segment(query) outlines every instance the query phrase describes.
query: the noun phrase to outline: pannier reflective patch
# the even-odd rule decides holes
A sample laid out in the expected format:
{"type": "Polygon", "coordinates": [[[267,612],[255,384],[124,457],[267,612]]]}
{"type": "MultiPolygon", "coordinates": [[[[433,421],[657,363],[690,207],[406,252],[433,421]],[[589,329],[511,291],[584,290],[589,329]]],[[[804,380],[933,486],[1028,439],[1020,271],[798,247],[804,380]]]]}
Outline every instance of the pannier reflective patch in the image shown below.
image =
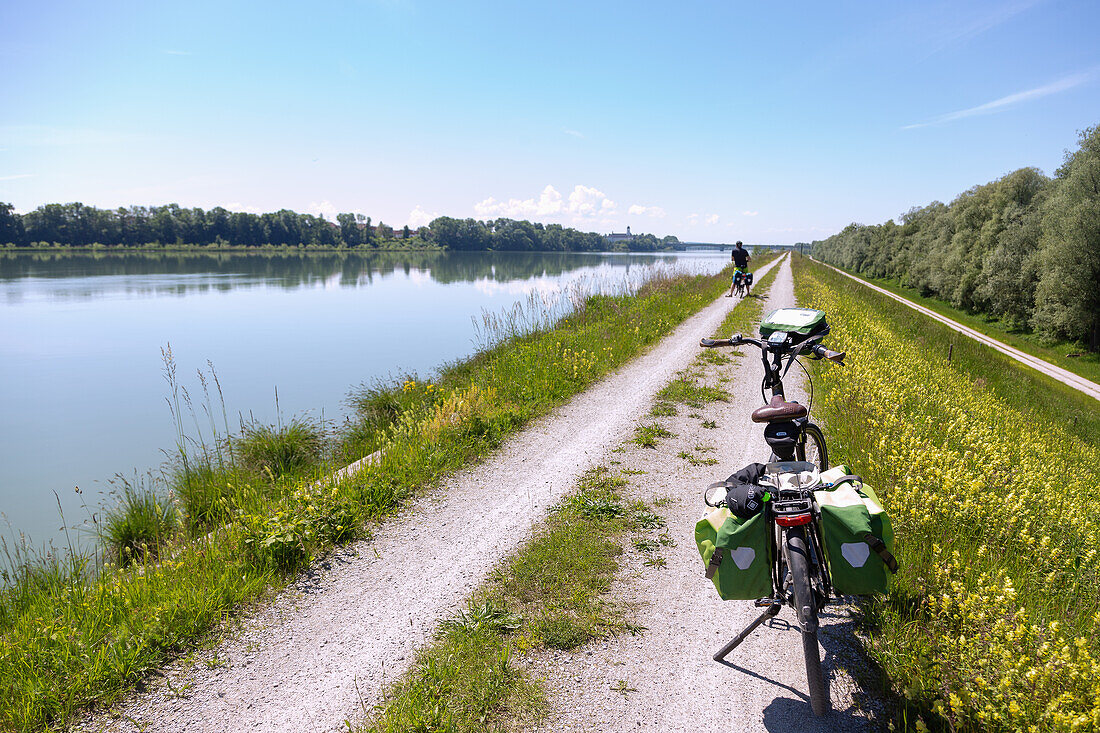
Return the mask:
{"type": "Polygon", "coordinates": [[[731,553],[732,559],[739,569],[746,570],[750,567],[755,558],[756,554],[754,549],[750,547],[739,547],[731,553]]]}
{"type": "Polygon", "coordinates": [[[870,554],[870,547],[863,541],[858,543],[841,543],[841,553],[844,558],[852,567],[859,568],[864,566],[870,554]]]}

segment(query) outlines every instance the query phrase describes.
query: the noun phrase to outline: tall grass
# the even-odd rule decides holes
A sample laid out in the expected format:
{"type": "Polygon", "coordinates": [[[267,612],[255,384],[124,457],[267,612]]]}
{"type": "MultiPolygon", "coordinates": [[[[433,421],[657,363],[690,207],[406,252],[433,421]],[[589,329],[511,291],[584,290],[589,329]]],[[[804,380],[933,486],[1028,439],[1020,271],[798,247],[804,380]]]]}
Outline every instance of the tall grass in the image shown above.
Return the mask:
{"type": "Polygon", "coordinates": [[[107,508],[98,529],[101,542],[109,551],[113,561],[124,567],[134,562],[145,562],[154,560],[159,556],[161,548],[174,536],[179,523],[178,513],[173,503],[139,480],[131,482],[120,476],[116,483],[119,488],[114,492],[117,499],[115,506],[107,508]]]}
{"type": "MultiPolygon", "coordinates": [[[[82,706],[110,704],[152,668],[211,630],[236,608],[278,587],[312,559],[336,544],[367,535],[370,521],[384,516],[417,491],[487,453],[527,421],[582,390],[669,333],[682,320],[718,297],[726,285],[726,276],[662,276],[622,296],[593,295],[551,327],[544,324],[532,332],[520,328],[467,361],[447,367],[435,381],[408,380],[354,392],[355,415],[335,448],[306,430],[273,429],[233,435],[224,411],[216,407],[221,390],[213,373],[200,379],[203,395],[196,401],[179,383],[169,349],[164,356],[169,403],[177,429],[174,463],[167,480],[181,521],[156,539],[156,553],[131,551],[132,563],[100,562],[96,553],[38,556],[23,551],[10,553],[0,597],[0,726],[17,729],[64,727],[82,706]],[[332,458],[352,460],[381,449],[380,459],[346,480],[331,479],[332,458]]],[[[143,513],[144,501],[135,496],[135,513],[143,513]]]]}
{"type": "Polygon", "coordinates": [[[234,440],[235,453],[245,467],[259,473],[265,473],[274,479],[295,474],[314,467],[320,462],[325,445],[323,433],[318,425],[305,417],[296,417],[289,424],[273,426],[260,424],[249,425],[244,428],[240,437],[234,440]]]}
{"type": "Polygon", "coordinates": [[[875,486],[893,518],[901,570],[889,596],[867,603],[871,653],[884,668],[910,721],[952,731],[1096,730],[1100,724],[1100,527],[1094,504],[1100,476],[1096,444],[1077,436],[1038,381],[1027,394],[1015,389],[1024,368],[982,346],[961,346],[946,326],[913,316],[909,309],[823,268],[803,262],[796,270],[799,297],[805,304],[828,312],[834,347],[850,353],[846,370],[825,369],[818,374],[819,400],[833,455],[875,486]],[[960,347],[985,351],[960,358],[960,347]],[[954,341],[956,359],[946,358],[954,341]]]}

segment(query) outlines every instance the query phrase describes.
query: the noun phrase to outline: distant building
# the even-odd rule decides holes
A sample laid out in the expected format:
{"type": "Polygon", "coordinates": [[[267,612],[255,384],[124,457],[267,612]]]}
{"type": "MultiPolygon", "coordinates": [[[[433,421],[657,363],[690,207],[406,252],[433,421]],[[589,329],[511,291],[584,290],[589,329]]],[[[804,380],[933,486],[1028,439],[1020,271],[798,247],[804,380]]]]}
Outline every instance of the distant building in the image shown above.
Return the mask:
{"type": "Polygon", "coordinates": [[[617,233],[613,232],[605,236],[605,240],[609,243],[612,243],[624,241],[628,242],[633,240],[637,237],[631,233],[629,225],[624,233],[617,233]]]}

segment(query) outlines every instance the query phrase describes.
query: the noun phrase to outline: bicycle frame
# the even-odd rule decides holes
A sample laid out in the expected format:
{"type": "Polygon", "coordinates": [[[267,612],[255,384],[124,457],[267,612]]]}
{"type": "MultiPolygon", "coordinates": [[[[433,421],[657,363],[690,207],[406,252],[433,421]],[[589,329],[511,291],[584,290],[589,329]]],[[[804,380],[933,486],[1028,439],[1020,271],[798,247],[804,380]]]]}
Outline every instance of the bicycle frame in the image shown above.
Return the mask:
{"type": "MultiPolygon", "coordinates": [[[[765,374],[761,387],[761,393],[764,401],[768,402],[768,391],[773,395],[786,399],[782,378],[793,364],[798,355],[797,350],[784,350],[777,348],[761,348],[761,359],[765,374]]],[[[789,451],[783,451],[772,444],[775,459],[781,461],[801,460],[805,454],[806,436],[805,432],[806,426],[811,424],[808,413],[806,416],[789,420],[796,432],[794,439],[789,451]]]]}
{"type": "Polygon", "coordinates": [[[733,346],[749,343],[760,348],[764,374],[761,390],[766,405],[753,412],[753,421],[766,423],[765,436],[776,460],[770,462],[758,484],[770,487],[765,496],[763,512],[771,529],[772,597],[756,600],[756,606],[764,609],[760,615],[713,656],[714,661],[721,661],[762,623],[777,615],[783,605],[790,605],[796,614],[803,646],[811,706],[815,715],[824,715],[830,706],[823,676],[818,643],[818,613],[832,594],[832,585],[823,547],[819,508],[812,492],[821,482],[805,482],[804,472],[828,469],[827,449],[820,428],[809,421],[809,409],[786,401],[782,378],[801,354],[842,364],[845,354],[827,349],[819,343],[829,331],[819,311],[813,321],[789,315],[792,320],[774,320],[770,326],[767,340],[745,338],[737,334],[728,339],[701,339],[702,347],[733,346]],[[784,330],[784,324],[793,323],[797,329],[816,322],[822,323],[815,334],[805,335],[784,330]],[[807,439],[811,439],[817,451],[814,462],[791,460],[806,458],[807,439]]]}

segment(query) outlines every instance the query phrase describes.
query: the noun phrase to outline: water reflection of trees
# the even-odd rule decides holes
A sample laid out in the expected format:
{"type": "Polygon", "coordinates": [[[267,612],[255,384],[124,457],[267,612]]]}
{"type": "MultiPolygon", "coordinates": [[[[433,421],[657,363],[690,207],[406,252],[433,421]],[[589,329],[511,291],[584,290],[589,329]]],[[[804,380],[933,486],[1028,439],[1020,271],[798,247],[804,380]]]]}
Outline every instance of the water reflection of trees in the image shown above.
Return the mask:
{"type": "MultiPolygon", "coordinates": [[[[677,261],[675,256],[613,255],[595,253],[497,252],[448,252],[306,253],[172,252],[136,253],[38,252],[0,254],[0,281],[33,278],[49,279],[172,275],[183,276],[185,280],[162,284],[122,285],[125,291],[181,294],[211,290],[224,291],[260,285],[275,285],[290,289],[318,285],[338,275],[342,286],[353,286],[398,272],[408,276],[415,271],[441,284],[482,280],[505,282],[541,276],[553,277],[582,268],[605,264],[632,266],[677,261]]],[[[99,290],[77,286],[72,293],[78,297],[99,290]]]]}

